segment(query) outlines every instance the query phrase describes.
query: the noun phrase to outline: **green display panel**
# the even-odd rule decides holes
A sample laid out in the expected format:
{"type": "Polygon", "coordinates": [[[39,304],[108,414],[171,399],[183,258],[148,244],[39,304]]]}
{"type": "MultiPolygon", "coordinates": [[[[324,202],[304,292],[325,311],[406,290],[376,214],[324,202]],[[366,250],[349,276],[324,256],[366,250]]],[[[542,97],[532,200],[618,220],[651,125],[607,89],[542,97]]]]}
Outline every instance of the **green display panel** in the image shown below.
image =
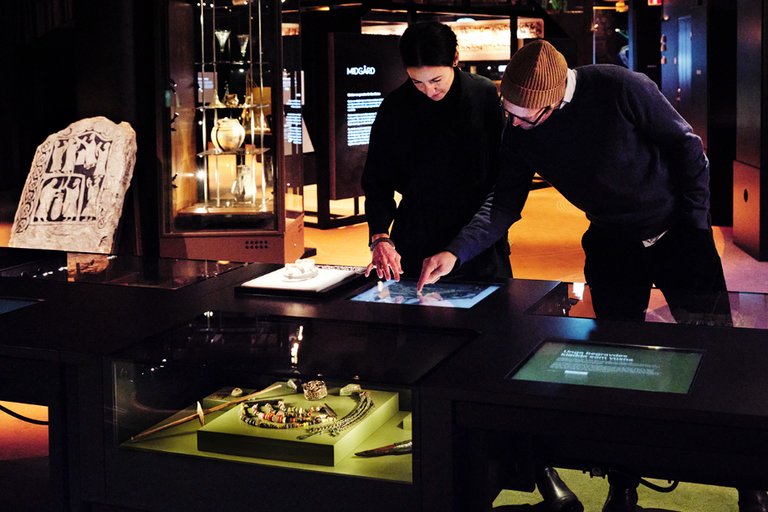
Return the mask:
{"type": "Polygon", "coordinates": [[[544,340],[530,357],[517,369],[512,371],[507,377],[514,380],[592,386],[680,394],[688,393],[703,355],[701,351],[683,350],[652,346],[631,346],[562,340],[544,340]]]}

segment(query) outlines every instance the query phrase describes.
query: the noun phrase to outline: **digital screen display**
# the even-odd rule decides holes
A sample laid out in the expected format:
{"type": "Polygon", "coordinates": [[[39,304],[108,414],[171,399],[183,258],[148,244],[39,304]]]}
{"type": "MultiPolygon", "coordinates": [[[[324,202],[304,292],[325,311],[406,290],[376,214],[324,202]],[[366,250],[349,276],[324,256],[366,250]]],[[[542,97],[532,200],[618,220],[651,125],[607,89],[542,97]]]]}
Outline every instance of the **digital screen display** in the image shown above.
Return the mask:
{"type": "Polygon", "coordinates": [[[558,340],[545,340],[522,366],[507,377],[513,380],[582,385],[645,391],[688,394],[703,354],[698,351],[690,351],[651,346],[630,346],[558,340]]]}
{"type": "Polygon", "coordinates": [[[351,298],[354,301],[441,307],[456,308],[471,308],[498,289],[498,285],[441,282],[429,285],[423,289],[421,294],[416,292],[416,282],[403,280],[399,282],[392,280],[381,282],[367,290],[351,298]]]}
{"type": "Polygon", "coordinates": [[[9,312],[29,306],[38,302],[39,301],[26,299],[4,298],[0,297],[0,314],[8,313],[9,312]]]}
{"type": "Polygon", "coordinates": [[[398,48],[399,36],[343,33],[330,34],[333,50],[329,56],[329,96],[333,102],[331,113],[332,128],[329,139],[331,159],[330,198],[334,200],[360,196],[362,192],[360,181],[368,151],[368,145],[372,127],[382,101],[393,90],[402,84],[408,77],[402,65],[398,48]]]}

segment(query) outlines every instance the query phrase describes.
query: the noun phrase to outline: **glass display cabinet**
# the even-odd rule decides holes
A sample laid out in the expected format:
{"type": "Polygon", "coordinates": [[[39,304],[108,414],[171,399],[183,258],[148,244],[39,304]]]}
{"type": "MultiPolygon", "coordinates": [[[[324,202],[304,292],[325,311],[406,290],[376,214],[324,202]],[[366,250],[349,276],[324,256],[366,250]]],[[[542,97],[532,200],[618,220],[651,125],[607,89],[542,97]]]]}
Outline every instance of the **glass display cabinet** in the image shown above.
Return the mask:
{"type": "MultiPolygon", "coordinates": [[[[718,292],[710,294],[692,294],[676,297],[679,303],[682,297],[685,301],[681,305],[690,307],[678,307],[673,312],[662,292],[655,287],[650,294],[649,304],[645,316],[645,322],[673,323],[757,329],[768,329],[768,319],[764,313],[768,308],[768,295],[760,293],[742,292],[718,292]]],[[[561,282],[528,310],[528,314],[582,318],[596,318],[589,287],[583,282],[561,282]]]]}
{"type": "Polygon", "coordinates": [[[186,260],[163,258],[145,258],[128,255],[110,255],[53,251],[47,251],[33,260],[6,267],[0,263],[0,278],[16,278],[40,281],[49,281],[172,289],[178,289],[216,277],[229,271],[244,266],[239,263],[224,261],[186,260]]]}
{"type": "Polygon", "coordinates": [[[109,358],[106,370],[111,380],[105,419],[112,437],[107,456],[108,494],[126,504],[148,510],[169,510],[171,496],[176,510],[210,510],[227,506],[246,507],[263,495],[280,496],[280,509],[299,510],[309,501],[313,510],[419,510],[419,417],[418,380],[477,333],[471,331],[411,328],[355,322],[210,311],[109,358]],[[131,502],[131,492],[137,489],[162,488],[153,499],[142,493],[142,503],[131,502]],[[193,493],[188,493],[190,478],[206,475],[193,493]],[[231,486],[228,474],[249,485],[231,486]],[[223,488],[238,490],[222,494],[223,488]]]}
{"type": "Polygon", "coordinates": [[[210,0],[202,3],[179,0],[168,0],[166,76],[162,78],[165,96],[165,114],[161,120],[163,133],[167,134],[163,159],[160,255],[166,257],[283,263],[301,257],[303,253],[303,196],[301,158],[302,143],[300,50],[298,22],[289,21],[278,0],[210,0]]]}

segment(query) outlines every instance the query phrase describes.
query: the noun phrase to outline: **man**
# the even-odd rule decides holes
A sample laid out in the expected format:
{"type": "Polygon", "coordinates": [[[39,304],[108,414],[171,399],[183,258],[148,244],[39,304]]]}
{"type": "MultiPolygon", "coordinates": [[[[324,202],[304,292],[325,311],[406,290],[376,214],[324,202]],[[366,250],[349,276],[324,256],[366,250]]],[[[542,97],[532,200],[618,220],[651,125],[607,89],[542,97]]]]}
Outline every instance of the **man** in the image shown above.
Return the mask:
{"type": "MultiPolygon", "coordinates": [[[[508,64],[501,82],[502,105],[508,116],[502,139],[500,173],[494,192],[473,219],[443,251],[424,260],[418,290],[471,259],[518,220],[536,171],[571,202],[585,212],[591,224],[581,240],[586,256],[584,270],[597,317],[643,320],[653,284],[662,290],[676,319],[688,322],[727,323],[730,318],[724,276],[711,231],[709,212],[709,167],[701,140],[646,76],[615,65],[591,65],[569,70],[564,57],[548,42],[537,39],[517,51],[508,64]]],[[[603,512],[637,511],[637,478],[609,474],[610,490],[603,512]]],[[[762,491],[739,490],[739,505],[742,512],[768,511],[768,495],[762,491]]]]}

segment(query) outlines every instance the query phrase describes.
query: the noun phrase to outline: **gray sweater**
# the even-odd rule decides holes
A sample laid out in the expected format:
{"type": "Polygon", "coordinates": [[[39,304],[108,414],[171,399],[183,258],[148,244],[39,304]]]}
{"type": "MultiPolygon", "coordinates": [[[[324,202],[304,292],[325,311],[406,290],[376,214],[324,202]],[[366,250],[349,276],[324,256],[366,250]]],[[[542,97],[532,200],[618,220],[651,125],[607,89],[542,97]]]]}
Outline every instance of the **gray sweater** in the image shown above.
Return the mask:
{"type": "Polygon", "coordinates": [[[530,130],[523,130],[508,123],[502,136],[499,180],[493,192],[472,220],[446,248],[464,263],[507,231],[510,225],[518,220],[527,197],[533,175],[537,172],[573,204],[584,212],[594,228],[616,237],[640,240],[655,236],[677,223],[703,229],[709,228],[709,168],[701,140],[646,75],[612,65],[591,65],[577,68],[576,88],[571,102],[553,113],[546,121],[530,130]]]}

